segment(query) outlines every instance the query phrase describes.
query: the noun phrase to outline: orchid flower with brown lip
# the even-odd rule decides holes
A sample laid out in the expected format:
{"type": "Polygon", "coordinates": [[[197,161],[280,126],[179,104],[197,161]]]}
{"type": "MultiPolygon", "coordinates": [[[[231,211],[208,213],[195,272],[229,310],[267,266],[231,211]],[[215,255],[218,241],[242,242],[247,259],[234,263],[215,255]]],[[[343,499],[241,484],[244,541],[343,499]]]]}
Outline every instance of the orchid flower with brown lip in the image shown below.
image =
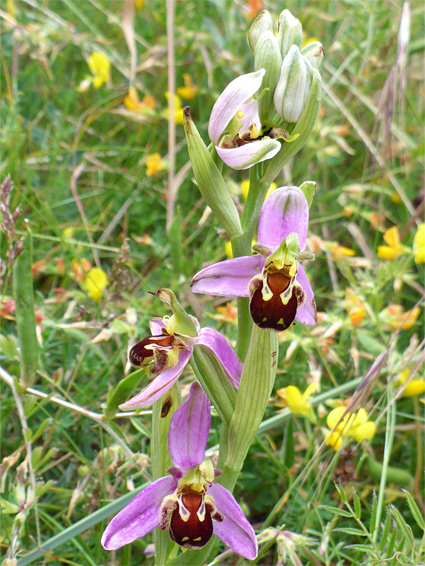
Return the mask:
{"type": "Polygon", "coordinates": [[[257,543],[254,531],[232,494],[224,487],[216,483],[214,479],[222,473],[214,469],[211,461],[204,459],[211,419],[209,399],[199,384],[194,381],[188,398],[173,415],[171,419],[168,443],[170,455],[174,466],[167,470],[169,475],[160,478],[149,485],[115,516],[103,533],[102,544],[105,549],[114,550],[143,537],[157,527],[168,531],[172,540],[184,548],[198,549],[204,546],[214,534],[234,551],[250,561],[257,557],[257,543]]]}
{"type": "Polygon", "coordinates": [[[304,253],[308,229],[309,207],[303,192],[296,186],[277,188],[265,202],[260,213],[258,228],[258,244],[252,247],[259,255],[239,257],[208,266],[195,275],[192,281],[192,292],[223,296],[250,297],[250,312],[255,323],[262,328],[280,331],[289,327],[295,320],[307,325],[314,325],[316,321],[316,309],[313,292],[299,259],[312,259],[313,255],[304,253]]]}

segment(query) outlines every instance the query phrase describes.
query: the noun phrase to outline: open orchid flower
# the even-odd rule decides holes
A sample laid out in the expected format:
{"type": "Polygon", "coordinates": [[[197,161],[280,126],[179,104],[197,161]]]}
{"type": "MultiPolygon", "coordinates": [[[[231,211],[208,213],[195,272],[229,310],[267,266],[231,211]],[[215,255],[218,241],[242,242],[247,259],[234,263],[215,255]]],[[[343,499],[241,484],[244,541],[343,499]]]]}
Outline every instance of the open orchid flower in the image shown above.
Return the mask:
{"type": "Polygon", "coordinates": [[[171,539],[184,548],[196,549],[205,545],[214,534],[234,551],[249,560],[255,559],[257,555],[257,544],[254,531],[231,493],[222,486],[214,483],[214,479],[221,473],[213,468],[212,462],[204,459],[211,419],[209,399],[198,383],[194,381],[188,398],[172,416],[169,434],[169,450],[174,466],[167,471],[170,475],[156,480],[135,497],[108,525],[102,537],[102,546],[108,550],[115,550],[144,536],[160,525],[161,530],[168,529],[171,539]]]}
{"type": "Polygon", "coordinates": [[[258,103],[252,96],[260,89],[265,70],[261,69],[255,72],[239,76],[228,85],[216,101],[211,113],[208,130],[210,139],[214,144],[219,157],[230,167],[237,170],[246,169],[255,164],[271,158],[280,150],[281,146],[280,142],[261,133],[261,125],[258,113],[258,103]]]}
{"type": "Polygon", "coordinates": [[[195,345],[204,346],[212,352],[221,364],[229,380],[234,387],[238,389],[242,366],[237,356],[225,338],[216,330],[209,328],[200,328],[198,321],[194,318],[178,310],[182,308],[170,290],[160,289],[157,294],[160,299],[168,303],[173,309],[174,314],[170,317],[150,319],[150,327],[152,334],[136,344],[130,351],[129,360],[132,365],[137,367],[150,366],[151,375],[155,378],[141,392],[120,406],[121,410],[130,410],[148,407],[161,397],[166,391],[170,389],[182,373],[190,359],[195,345]]]}
{"type": "Polygon", "coordinates": [[[304,253],[308,229],[309,207],[303,192],[297,187],[282,187],[275,190],[265,202],[259,217],[258,234],[258,244],[253,247],[259,255],[241,257],[228,260],[206,267],[194,276],[192,283],[192,292],[223,296],[250,297],[250,309],[253,320],[259,327],[281,331],[289,327],[295,320],[307,325],[314,325],[316,321],[316,310],[313,292],[303,269],[299,262],[300,259],[312,259],[313,255],[304,253]]]}

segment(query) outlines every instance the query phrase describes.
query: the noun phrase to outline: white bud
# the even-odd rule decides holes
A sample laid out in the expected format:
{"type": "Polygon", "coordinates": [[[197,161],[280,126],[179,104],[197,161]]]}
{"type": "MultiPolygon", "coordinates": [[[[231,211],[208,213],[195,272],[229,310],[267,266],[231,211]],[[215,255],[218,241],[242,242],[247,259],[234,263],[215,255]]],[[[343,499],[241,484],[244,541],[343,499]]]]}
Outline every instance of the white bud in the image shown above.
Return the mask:
{"type": "Polygon", "coordinates": [[[271,14],[266,10],[262,10],[257,16],[251,25],[249,29],[247,34],[247,38],[248,44],[252,53],[254,54],[257,43],[259,39],[263,33],[269,31],[273,32],[273,20],[271,14]]]}
{"type": "Polygon", "coordinates": [[[273,119],[276,115],[273,100],[274,94],[280,75],[282,60],[276,38],[271,31],[263,33],[257,43],[254,54],[254,60],[255,70],[262,69],[266,70],[259,93],[264,89],[269,89],[258,101],[258,105],[260,120],[263,125],[268,122],[272,123],[273,119]]]}
{"type": "Polygon", "coordinates": [[[285,122],[294,123],[298,121],[304,109],[310,89],[312,80],[312,69],[310,64],[301,54],[297,46],[293,45],[285,57],[282,64],[280,78],[274,94],[274,103],[276,111],[285,122]]]}
{"type": "Polygon", "coordinates": [[[289,10],[285,9],[281,13],[278,20],[278,29],[277,40],[283,59],[289,51],[292,45],[295,45],[299,48],[301,48],[302,42],[302,26],[300,21],[292,15],[289,10]]]}
{"type": "Polygon", "coordinates": [[[312,68],[316,69],[320,72],[323,66],[324,60],[324,50],[322,45],[319,41],[315,41],[306,45],[301,51],[301,53],[310,64],[311,64],[312,68]]]}

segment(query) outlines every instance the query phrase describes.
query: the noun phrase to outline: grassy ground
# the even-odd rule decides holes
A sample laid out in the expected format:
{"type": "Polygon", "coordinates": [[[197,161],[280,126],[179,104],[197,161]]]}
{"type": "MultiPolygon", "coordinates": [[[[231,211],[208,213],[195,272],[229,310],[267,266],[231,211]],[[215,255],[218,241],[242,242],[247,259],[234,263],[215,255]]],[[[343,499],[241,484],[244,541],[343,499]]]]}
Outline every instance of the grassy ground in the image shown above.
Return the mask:
{"type": "MultiPolygon", "coordinates": [[[[182,124],[176,124],[176,143],[168,144],[167,92],[168,88],[167,41],[174,40],[175,86],[184,87],[186,73],[195,90],[182,91],[181,104],[190,104],[193,117],[205,141],[210,110],[226,83],[252,68],[253,62],[244,36],[253,16],[246,1],[177,1],[174,26],[167,31],[165,1],[136,2],[134,21],[118,0],[9,0],[2,6],[2,73],[1,77],[2,181],[9,173],[14,185],[3,216],[5,227],[1,235],[2,303],[1,484],[2,522],[1,549],[5,557],[23,556],[45,542],[51,547],[44,556],[32,555],[33,563],[83,565],[152,563],[143,553],[151,539],[147,537],[112,555],[101,548],[100,537],[117,499],[150,479],[150,413],[101,418],[108,393],[125,375],[127,345],[147,334],[149,317],[166,315],[165,307],[147,292],[171,286],[186,307],[205,323],[235,339],[234,311],[223,300],[191,295],[188,281],[205,263],[225,259],[225,237],[207,214],[189,168],[182,124]],[[19,352],[12,270],[24,269],[12,256],[29,223],[33,240],[32,266],[39,360],[32,391],[24,393],[9,376],[20,376],[20,362],[36,348],[34,342],[19,352]],[[87,61],[93,52],[102,52],[111,63],[110,79],[96,89],[87,61]],[[86,275],[95,265],[107,274],[108,285],[99,299],[87,288],[86,275]],[[170,183],[178,193],[170,238],[165,230],[171,171],[177,174],[170,183]],[[149,156],[160,153],[163,167],[151,175],[149,156]],[[142,105],[125,103],[131,81],[142,105]],[[8,213],[20,206],[20,217],[7,223],[8,213]],[[132,69],[129,43],[136,50],[136,67],[132,69]]],[[[420,543],[423,532],[423,394],[405,397],[400,388],[400,374],[418,379],[423,370],[423,264],[415,264],[413,242],[417,226],[423,219],[423,100],[424,8],[421,1],[410,2],[411,25],[405,61],[397,51],[402,4],[396,1],[294,1],[263,3],[275,15],[285,7],[302,20],[307,39],[321,40],[327,56],[323,76],[326,91],[318,123],[306,147],[283,172],[281,186],[313,179],[319,184],[311,214],[309,245],[317,259],[307,267],[320,315],[317,327],[298,326],[282,335],[276,390],[292,384],[304,391],[310,382],[318,386],[313,400],[316,423],[281,410],[275,391],[266,414],[267,421],[252,447],[236,492],[258,534],[271,527],[270,539],[260,546],[258,564],[375,564],[423,564],[420,543]],[[352,403],[355,411],[364,406],[377,426],[373,440],[359,443],[348,439],[339,453],[324,444],[327,413],[340,402],[348,400],[370,367],[372,379],[352,403]],[[403,244],[394,260],[377,257],[386,229],[397,226],[403,244]],[[403,314],[420,305],[407,321],[403,314]]],[[[244,172],[228,172],[230,186],[241,206],[244,172]]],[[[242,564],[244,559],[230,557],[221,563],[242,564]]]]}

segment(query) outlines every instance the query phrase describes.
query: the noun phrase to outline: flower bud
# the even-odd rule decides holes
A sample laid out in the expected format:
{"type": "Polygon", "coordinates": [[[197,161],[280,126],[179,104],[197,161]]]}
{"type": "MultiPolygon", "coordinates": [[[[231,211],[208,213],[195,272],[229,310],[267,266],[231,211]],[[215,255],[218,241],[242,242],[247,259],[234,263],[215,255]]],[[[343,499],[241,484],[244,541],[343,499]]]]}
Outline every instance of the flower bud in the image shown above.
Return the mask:
{"type": "Polygon", "coordinates": [[[300,119],[295,126],[291,133],[292,142],[288,143],[284,143],[280,150],[266,166],[261,182],[268,183],[274,181],[281,170],[290,159],[299,152],[306,142],[315,124],[320,106],[322,95],[321,75],[316,69],[312,69],[312,81],[310,90],[304,110],[300,119]]]}
{"type": "Polygon", "coordinates": [[[274,104],[277,112],[285,122],[294,123],[298,121],[304,109],[310,90],[312,79],[312,70],[311,66],[301,54],[297,46],[293,45],[285,57],[282,64],[280,78],[274,94],[274,104]]]}
{"type": "Polygon", "coordinates": [[[247,39],[250,50],[254,54],[257,43],[259,39],[263,33],[268,31],[273,32],[273,20],[271,14],[266,10],[262,10],[257,16],[251,25],[248,31],[247,35],[247,39]]]}
{"type": "Polygon", "coordinates": [[[320,72],[323,66],[324,60],[324,50],[322,45],[319,41],[315,41],[306,45],[301,51],[301,53],[310,64],[311,64],[312,68],[316,69],[320,72]]]}
{"type": "Polygon", "coordinates": [[[278,20],[278,29],[277,40],[283,59],[289,51],[292,45],[295,45],[299,48],[301,48],[302,42],[302,26],[300,21],[292,15],[289,10],[285,9],[281,13],[278,20]]]}
{"type": "Polygon", "coordinates": [[[262,124],[268,123],[272,124],[276,115],[273,100],[274,93],[279,80],[282,61],[282,59],[276,38],[271,31],[266,31],[260,37],[256,45],[254,53],[254,60],[255,70],[264,69],[266,72],[263,78],[260,90],[269,89],[258,101],[258,107],[260,120],[262,124]]]}

